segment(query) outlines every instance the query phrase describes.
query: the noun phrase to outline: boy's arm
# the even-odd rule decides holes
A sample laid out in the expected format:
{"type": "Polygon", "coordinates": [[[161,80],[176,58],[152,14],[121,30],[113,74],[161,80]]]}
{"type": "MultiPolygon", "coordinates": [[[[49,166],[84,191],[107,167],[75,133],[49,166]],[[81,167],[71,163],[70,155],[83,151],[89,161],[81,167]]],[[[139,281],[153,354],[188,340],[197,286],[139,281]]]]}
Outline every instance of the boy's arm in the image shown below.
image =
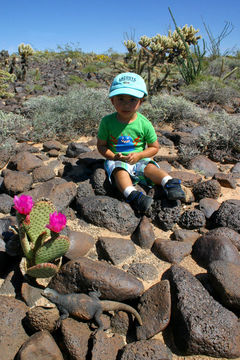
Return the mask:
{"type": "Polygon", "coordinates": [[[98,138],[97,141],[97,148],[100,154],[104,156],[106,159],[111,160],[119,160],[124,156],[120,153],[116,153],[118,154],[113,153],[110,149],[108,149],[107,145],[107,141],[102,140],[98,138]]]}

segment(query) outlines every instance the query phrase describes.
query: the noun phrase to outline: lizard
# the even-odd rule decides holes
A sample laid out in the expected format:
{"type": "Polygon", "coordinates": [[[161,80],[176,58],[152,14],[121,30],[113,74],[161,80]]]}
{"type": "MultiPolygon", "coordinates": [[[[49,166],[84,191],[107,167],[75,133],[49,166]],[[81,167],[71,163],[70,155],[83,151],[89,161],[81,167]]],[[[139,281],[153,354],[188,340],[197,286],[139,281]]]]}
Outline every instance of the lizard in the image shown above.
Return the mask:
{"type": "Polygon", "coordinates": [[[53,289],[47,288],[42,292],[42,295],[56,305],[61,315],[57,324],[57,328],[60,325],[61,321],[71,316],[78,319],[87,321],[93,319],[94,319],[98,326],[98,331],[103,329],[103,323],[100,318],[101,314],[105,311],[111,311],[120,310],[128,312],[133,314],[137,319],[139,324],[142,325],[142,320],[139,313],[132,307],[124,303],[108,300],[99,300],[100,292],[95,291],[89,292],[89,295],[82,293],[61,294],[53,289]]]}

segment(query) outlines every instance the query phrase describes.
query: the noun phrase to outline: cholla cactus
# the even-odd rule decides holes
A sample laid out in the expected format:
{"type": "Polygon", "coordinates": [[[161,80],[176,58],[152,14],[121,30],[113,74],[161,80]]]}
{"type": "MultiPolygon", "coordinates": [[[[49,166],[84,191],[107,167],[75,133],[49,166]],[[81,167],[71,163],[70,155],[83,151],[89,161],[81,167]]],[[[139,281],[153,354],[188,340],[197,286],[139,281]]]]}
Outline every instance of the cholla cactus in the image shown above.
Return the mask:
{"type": "Polygon", "coordinates": [[[151,41],[151,38],[150,38],[145,35],[141,37],[139,42],[139,46],[140,44],[141,46],[146,48],[150,45],[151,41]]]}
{"type": "Polygon", "coordinates": [[[34,51],[30,45],[28,44],[21,43],[18,47],[18,51],[20,56],[22,57],[26,57],[30,56],[34,54],[34,51]]]}
{"type": "Polygon", "coordinates": [[[55,260],[60,259],[68,249],[70,244],[68,236],[60,235],[60,233],[66,224],[66,219],[65,215],[56,212],[52,203],[48,200],[43,199],[38,201],[34,204],[32,198],[26,195],[21,195],[20,197],[14,196],[14,207],[17,211],[18,231],[22,249],[26,259],[26,274],[38,278],[51,277],[59,270],[55,260]]]}
{"type": "Polygon", "coordinates": [[[68,68],[72,63],[72,58],[68,57],[65,59],[66,66],[67,64],[68,68]]]}
{"type": "Polygon", "coordinates": [[[124,44],[129,52],[129,53],[133,53],[137,50],[137,46],[135,42],[132,40],[126,40],[128,41],[124,41],[124,44]]]}
{"type": "Polygon", "coordinates": [[[146,77],[147,86],[150,93],[157,91],[161,84],[165,81],[171,70],[171,64],[175,64],[178,63],[178,58],[185,59],[189,56],[190,48],[191,45],[196,45],[198,41],[201,37],[196,35],[199,31],[192,26],[185,25],[181,28],[179,28],[173,32],[169,31],[167,36],[158,34],[150,38],[145,35],[141,37],[137,44],[141,45],[139,51],[135,42],[131,40],[125,41],[124,44],[128,51],[128,52],[125,58],[125,65],[128,65],[129,69],[128,70],[134,71],[139,74],[146,77]],[[165,74],[162,79],[159,79],[159,74],[161,71],[165,74]]]}
{"type": "Polygon", "coordinates": [[[34,51],[30,45],[28,44],[21,43],[18,47],[18,51],[21,58],[21,63],[22,77],[21,75],[22,80],[25,80],[27,67],[28,67],[28,58],[34,54],[34,51]]]}

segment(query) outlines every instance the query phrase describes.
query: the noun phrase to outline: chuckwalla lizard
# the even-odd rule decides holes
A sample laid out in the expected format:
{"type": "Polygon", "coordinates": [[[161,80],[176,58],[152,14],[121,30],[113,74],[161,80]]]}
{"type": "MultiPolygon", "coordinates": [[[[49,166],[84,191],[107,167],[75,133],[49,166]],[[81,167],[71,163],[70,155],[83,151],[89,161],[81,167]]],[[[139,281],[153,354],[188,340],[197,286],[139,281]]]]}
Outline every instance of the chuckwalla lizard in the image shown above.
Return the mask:
{"type": "Polygon", "coordinates": [[[100,318],[103,311],[113,311],[115,310],[120,311],[120,310],[132,313],[137,319],[139,324],[142,325],[142,321],[140,316],[138,312],[132,307],[124,303],[118,302],[117,301],[101,300],[99,299],[100,293],[95,291],[90,292],[89,295],[82,293],[61,294],[54,290],[47,287],[42,293],[42,295],[55,304],[59,310],[61,314],[59,321],[67,318],[70,315],[81,320],[89,320],[94,319],[98,326],[98,330],[103,330],[103,324],[100,318]]]}

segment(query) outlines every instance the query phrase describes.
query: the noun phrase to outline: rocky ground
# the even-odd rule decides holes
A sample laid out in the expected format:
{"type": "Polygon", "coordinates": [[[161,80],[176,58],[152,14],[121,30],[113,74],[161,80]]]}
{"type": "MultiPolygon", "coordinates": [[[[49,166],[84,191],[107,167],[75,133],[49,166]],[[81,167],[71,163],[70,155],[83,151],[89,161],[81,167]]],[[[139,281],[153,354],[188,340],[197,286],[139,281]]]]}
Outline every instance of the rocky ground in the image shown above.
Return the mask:
{"type": "MultiPolygon", "coordinates": [[[[141,330],[137,330],[138,340],[148,339],[123,355],[122,360],[162,359],[185,360],[201,360],[238,358],[240,351],[239,311],[240,307],[239,280],[240,255],[240,164],[238,159],[230,163],[213,162],[204,156],[195,158],[188,169],[178,163],[177,149],[173,141],[162,147],[155,160],[172,175],[181,179],[187,195],[185,202],[172,205],[165,202],[163,194],[155,189],[150,191],[155,200],[153,210],[141,219],[107,186],[101,158],[96,150],[96,140],[82,137],[72,144],[62,144],[52,141],[41,144],[20,144],[15,156],[10,159],[4,153],[0,153],[0,299],[1,303],[0,358],[11,360],[18,358],[22,360],[29,359],[34,352],[37,359],[86,359],[119,360],[114,353],[128,342],[134,346],[135,338],[127,339],[126,328],[135,328],[124,313],[104,317],[104,321],[110,329],[102,334],[92,338],[94,327],[71,319],[64,320],[60,333],[53,330],[58,314],[55,308],[51,314],[38,306],[51,306],[41,295],[39,289],[47,286],[50,280],[38,280],[36,284],[19,275],[20,251],[13,234],[9,238],[8,225],[16,220],[13,208],[13,196],[23,193],[31,195],[35,201],[41,197],[49,197],[58,210],[66,213],[68,220],[67,225],[71,246],[63,261],[63,269],[49,284],[59,290],[73,292],[86,292],[85,283],[99,286],[103,299],[118,300],[129,303],[139,310],[144,320],[143,331],[152,331],[152,336],[141,335],[141,330]],[[163,279],[169,268],[172,292],[176,297],[181,309],[181,326],[179,339],[185,323],[189,324],[188,343],[191,353],[187,355],[175,345],[169,322],[175,319],[175,310],[171,310],[170,291],[163,279]],[[214,276],[214,268],[210,272],[209,268],[212,261],[221,261],[215,271],[220,273],[224,269],[220,282],[221,292],[225,294],[224,305],[219,306],[219,299],[208,280],[209,275],[214,276]],[[220,234],[211,235],[211,248],[204,244],[206,234],[218,227],[223,229],[220,234]],[[140,293],[142,302],[147,301],[147,310],[136,301],[140,293]],[[29,332],[30,318],[38,324],[29,332]],[[162,343],[169,347],[170,353],[162,348],[162,343]],[[75,280],[80,278],[84,280],[80,286],[75,280]],[[95,271],[95,278],[87,278],[95,271]],[[86,259],[84,271],[80,268],[86,259]],[[84,349],[85,355],[79,353],[79,349],[84,349]],[[81,261],[74,263],[79,256],[81,261]],[[226,208],[220,211],[224,203],[226,208]],[[218,217],[211,216],[216,212],[218,217]]],[[[29,97],[43,94],[51,96],[65,93],[69,86],[68,81],[71,75],[81,77],[85,82],[94,81],[103,86],[109,86],[109,78],[93,73],[81,73],[73,63],[70,67],[61,59],[50,63],[30,61],[26,81],[19,80],[12,84],[14,98],[0,101],[0,109],[20,113],[21,103],[29,97]],[[37,77],[37,67],[41,76],[37,77]]],[[[177,134],[180,139],[189,139],[189,135],[181,131],[177,134]]],[[[166,128],[163,133],[171,135],[172,129],[166,128]]],[[[235,112],[238,117],[237,110],[228,108],[228,112],[235,112]]],[[[174,139],[176,133],[168,138],[174,139]]]]}
{"type": "MultiPolygon", "coordinates": [[[[101,263],[111,264],[116,268],[139,279],[146,293],[155,286],[160,286],[162,277],[173,264],[178,264],[192,275],[207,274],[208,270],[205,266],[201,266],[192,256],[191,251],[193,244],[199,236],[209,232],[202,217],[198,212],[181,227],[175,218],[176,214],[170,212],[166,218],[161,208],[156,209],[145,218],[145,228],[133,238],[131,229],[135,221],[140,222],[128,208],[128,216],[124,213],[113,214],[117,204],[125,204],[116,199],[107,198],[105,209],[101,210],[101,202],[108,193],[104,185],[105,179],[104,171],[101,166],[92,167],[90,160],[103,161],[97,157],[95,139],[80,138],[74,145],[64,145],[54,142],[47,142],[43,144],[33,144],[37,152],[33,153],[31,144],[26,147],[22,144],[17,156],[9,161],[2,169],[2,189],[0,209],[2,221],[15,214],[12,210],[12,198],[14,194],[27,193],[34,197],[39,196],[50,197],[60,211],[66,211],[71,240],[74,245],[67,255],[71,263],[77,256],[82,255],[94,263],[102,258],[101,263]],[[89,222],[87,206],[92,202],[84,200],[89,193],[94,194],[93,188],[97,192],[91,213],[95,211],[93,219],[89,222]],[[116,222],[108,223],[103,213],[107,213],[107,220],[117,218],[116,222]],[[73,157],[71,152],[73,148],[81,152],[73,157]],[[186,231],[183,236],[185,240],[180,240],[182,231],[186,231]],[[100,212],[102,216],[98,222],[96,218],[100,212]],[[78,205],[72,206],[73,197],[78,205]],[[174,240],[173,236],[178,237],[178,244],[174,240]],[[58,182],[60,178],[64,179],[65,183],[58,182]],[[85,213],[79,212],[80,205],[85,213]],[[156,222],[156,212],[158,217],[160,222],[156,222]],[[152,246],[153,242],[156,246],[154,252],[152,246]],[[174,243],[174,247],[169,248],[169,244],[174,243]],[[36,163],[40,158],[43,163],[36,163]],[[89,175],[91,179],[91,187],[89,183],[89,175]],[[85,152],[87,146],[90,152],[85,152]],[[50,185],[53,180],[55,185],[50,185]],[[78,149],[84,149],[83,153],[78,149]],[[100,241],[101,247],[97,246],[100,241]],[[146,245],[149,240],[151,244],[146,245]],[[70,159],[67,155],[71,154],[70,159]],[[196,224],[192,226],[195,220],[196,224]]],[[[240,194],[239,190],[240,180],[238,164],[228,164],[210,163],[210,168],[213,173],[209,174],[208,159],[201,159],[203,168],[200,173],[194,169],[174,168],[177,155],[175,147],[163,147],[156,157],[161,166],[167,166],[169,172],[174,175],[176,171],[181,179],[187,195],[187,201],[180,205],[180,213],[188,212],[199,208],[200,199],[195,200],[194,196],[206,194],[213,200],[206,205],[202,204],[202,210],[208,218],[210,212],[217,209],[229,199],[240,200],[240,194]],[[208,184],[199,190],[196,183],[208,184]],[[203,175],[204,169],[208,175],[203,175]]],[[[35,294],[34,290],[26,285],[22,286],[19,293],[9,285],[12,281],[13,274],[9,271],[9,256],[5,254],[5,245],[1,242],[1,295],[23,299],[27,305],[25,312],[37,305],[46,305],[41,296],[35,294]]],[[[152,337],[170,346],[172,359],[178,360],[212,359],[206,355],[184,355],[168,340],[172,337],[165,331],[159,331],[152,337]]],[[[92,350],[91,358],[99,358],[100,345],[107,347],[106,339],[100,339],[96,343],[92,350]]],[[[62,330],[67,338],[68,330],[74,334],[77,329],[75,323],[65,321],[65,326],[62,330]]],[[[236,231],[240,232],[237,217],[240,209],[237,205],[235,217],[236,231]]],[[[235,251],[229,255],[233,262],[239,262],[235,251]]],[[[100,281],[108,283],[107,288],[111,287],[108,282],[111,277],[109,272],[106,278],[100,281]]],[[[40,346],[36,340],[32,339],[35,347],[40,346]]],[[[41,341],[47,341],[45,331],[41,341]]],[[[118,293],[115,300],[121,299],[122,295],[118,293]]],[[[216,249],[209,249],[209,253],[216,253],[216,249]]],[[[64,284],[66,290],[72,280],[64,284]]],[[[7,339],[4,334],[4,329],[0,338],[7,339]]],[[[110,359],[108,354],[101,359],[110,359]]],[[[15,257],[11,258],[11,263],[16,261],[15,257]]],[[[231,356],[222,357],[218,355],[221,360],[231,356]]],[[[148,357],[139,357],[140,359],[151,359],[148,357]]],[[[32,348],[27,346],[26,353],[32,348]]],[[[74,359],[79,357],[73,356],[68,359],[74,359]]],[[[24,336],[22,343],[28,339],[24,336]]],[[[70,347],[73,354],[74,345],[70,347]]],[[[125,205],[121,205],[126,213],[125,205]]],[[[219,246],[225,248],[225,243],[219,246]]],[[[228,319],[228,324],[234,320],[228,319]]],[[[190,279],[189,288],[192,286],[190,279]]],[[[55,284],[57,289],[60,284],[55,284]]],[[[104,294],[104,288],[100,291],[104,294]]],[[[223,316],[229,317],[229,313],[223,316]]],[[[99,276],[102,272],[98,270],[99,276]]],[[[220,325],[216,323],[216,328],[220,325]]],[[[25,359],[23,354],[21,359],[25,359]]],[[[151,194],[155,197],[156,193],[151,194]]],[[[236,276],[236,285],[238,280],[236,276]]]]}

